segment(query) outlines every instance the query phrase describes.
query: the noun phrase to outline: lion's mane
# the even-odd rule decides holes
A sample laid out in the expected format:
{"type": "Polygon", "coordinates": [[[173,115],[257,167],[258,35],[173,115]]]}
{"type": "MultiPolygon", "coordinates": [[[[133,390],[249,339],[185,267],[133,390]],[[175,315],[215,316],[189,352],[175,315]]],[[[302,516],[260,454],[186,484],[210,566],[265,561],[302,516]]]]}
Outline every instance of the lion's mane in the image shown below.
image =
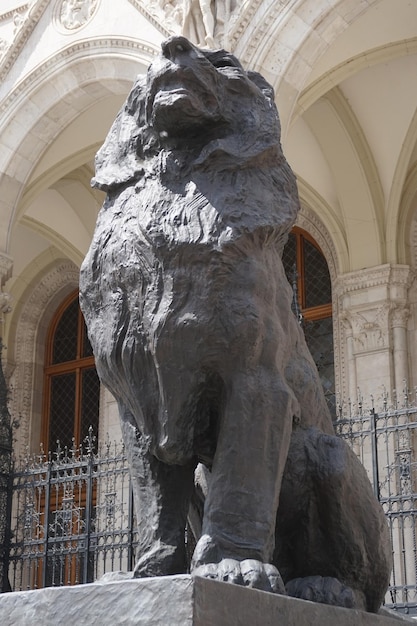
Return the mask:
{"type": "MultiPolygon", "coordinates": [[[[218,330],[216,340],[201,329],[201,345],[196,334],[178,336],[174,310],[204,321],[208,329],[217,323],[215,319],[209,319],[199,302],[190,305],[197,292],[205,293],[219,319],[237,318],[241,313],[226,311],[228,298],[236,283],[229,277],[250,249],[273,248],[283,310],[292,299],[279,256],[297,214],[298,202],[294,175],[283,156],[280,143],[280,127],[272,87],[257,73],[244,71],[239,62],[225,50],[201,51],[197,60],[192,58],[193,86],[198,93],[212,83],[217,99],[213,117],[199,119],[198,114],[183,122],[183,110],[170,109],[167,121],[156,116],[154,99],[161,82],[174,80],[171,75],[157,63],[150,66],[148,74],[139,76],[96,158],[96,173],[92,184],[108,193],[98,219],[94,239],[81,271],[81,304],[88,323],[100,377],[122,406],[130,411],[141,432],[153,441],[171,440],[171,462],[192,456],[196,431],[205,431],[207,424],[195,424],[199,392],[195,390],[207,387],[205,376],[212,377],[212,364],[207,364],[206,345],[217,341],[219,352],[231,352],[226,330],[218,330]],[[156,405],[158,392],[164,402],[173,392],[164,388],[161,360],[170,361],[165,337],[169,333],[171,342],[192,342],[204,363],[195,363],[206,372],[193,382],[194,407],[184,395],[182,408],[171,412],[182,411],[189,426],[183,429],[166,426],[175,420],[166,406],[156,405]]],[[[190,81],[188,74],[179,78],[190,81]]],[[[201,101],[211,97],[205,93],[201,101]]]]}

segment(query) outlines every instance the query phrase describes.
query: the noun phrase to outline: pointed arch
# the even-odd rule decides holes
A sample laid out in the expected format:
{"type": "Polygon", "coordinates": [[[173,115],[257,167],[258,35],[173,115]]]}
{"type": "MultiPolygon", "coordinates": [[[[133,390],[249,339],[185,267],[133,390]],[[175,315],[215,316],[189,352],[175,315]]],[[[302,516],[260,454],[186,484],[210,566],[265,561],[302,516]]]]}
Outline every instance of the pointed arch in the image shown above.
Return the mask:
{"type": "Polygon", "coordinates": [[[348,271],[368,265],[377,265],[382,262],[385,253],[384,236],[383,193],[373,158],[356,118],[340,92],[336,90],[315,104],[305,113],[304,117],[320,145],[332,173],[340,207],[339,217],[343,222],[343,231],[348,246],[349,262],[348,271]]]}
{"type": "Polygon", "coordinates": [[[311,234],[320,246],[327,261],[332,281],[334,281],[339,273],[348,272],[349,262],[348,247],[343,225],[337,214],[319,194],[305,181],[297,176],[297,182],[301,206],[301,210],[298,215],[296,224],[311,234]]]}
{"type": "Polygon", "coordinates": [[[294,114],[291,123],[294,123],[298,116],[303,114],[312,105],[337,85],[366,68],[398,58],[417,53],[417,37],[401,41],[390,43],[364,52],[344,61],[340,63],[311,83],[303,90],[298,99],[294,114]]]}
{"type": "Polygon", "coordinates": [[[19,299],[17,291],[13,294],[17,303],[10,321],[8,334],[6,338],[8,366],[12,370],[10,386],[13,390],[11,397],[11,414],[18,417],[20,423],[18,440],[16,444],[16,453],[17,457],[26,448],[36,451],[39,449],[43,382],[43,370],[45,355],[45,345],[47,330],[54,312],[61,301],[78,287],[79,277],[79,268],[67,259],[55,258],[49,251],[34,263],[35,268],[44,265],[33,278],[29,286],[22,290],[19,299]],[[49,264],[44,264],[49,256],[49,264]]]}
{"type": "Polygon", "coordinates": [[[0,129],[0,143],[4,148],[0,155],[0,179],[2,190],[0,201],[0,250],[8,251],[11,230],[18,213],[20,200],[31,173],[44,152],[63,128],[95,102],[112,94],[126,94],[138,72],[143,72],[158,49],[136,40],[126,39],[102,39],[98,38],[81,41],[67,47],[36,68],[27,78],[14,89],[2,105],[2,125],[0,129]]]}
{"type": "Polygon", "coordinates": [[[417,144],[417,110],[412,119],[405,137],[394,174],[390,196],[388,200],[386,226],[387,250],[387,261],[394,263],[403,263],[408,261],[406,260],[407,254],[406,249],[410,224],[412,217],[409,210],[416,210],[411,205],[410,201],[412,195],[416,193],[417,184],[415,168],[410,172],[407,179],[407,173],[410,166],[410,161],[413,151],[417,144]]]}
{"type": "Polygon", "coordinates": [[[360,14],[380,0],[368,0],[353,9],[351,0],[335,0],[325,3],[314,0],[296,0],[292,2],[279,2],[269,0],[253,8],[249,22],[241,22],[232,39],[234,52],[244,62],[245,66],[260,72],[269,80],[276,90],[280,113],[283,139],[285,139],[297,100],[317,60],[360,14]]]}

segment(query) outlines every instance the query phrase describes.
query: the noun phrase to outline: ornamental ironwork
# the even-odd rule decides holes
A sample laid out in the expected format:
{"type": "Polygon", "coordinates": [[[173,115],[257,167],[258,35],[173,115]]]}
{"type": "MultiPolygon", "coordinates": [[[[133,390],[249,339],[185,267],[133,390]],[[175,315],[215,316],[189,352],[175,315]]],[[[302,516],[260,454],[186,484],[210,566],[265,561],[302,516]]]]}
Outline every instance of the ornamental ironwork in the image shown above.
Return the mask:
{"type": "MultiPolygon", "coordinates": [[[[92,582],[107,572],[121,570],[128,571],[133,568],[138,537],[133,510],[128,466],[123,444],[106,442],[97,447],[91,430],[81,447],[71,449],[58,447],[53,453],[33,455],[24,459],[12,473],[13,501],[7,570],[11,588],[17,590],[92,582]]],[[[349,443],[364,465],[385,513],[390,532],[394,564],[389,589],[385,599],[386,607],[417,616],[417,393],[407,390],[400,395],[394,394],[391,400],[384,391],[378,403],[371,399],[367,407],[362,399],[338,407],[338,418],[335,422],[336,433],[349,443]]],[[[194,537],[188,528],[187,536],[191,554],[194,537]]]]}

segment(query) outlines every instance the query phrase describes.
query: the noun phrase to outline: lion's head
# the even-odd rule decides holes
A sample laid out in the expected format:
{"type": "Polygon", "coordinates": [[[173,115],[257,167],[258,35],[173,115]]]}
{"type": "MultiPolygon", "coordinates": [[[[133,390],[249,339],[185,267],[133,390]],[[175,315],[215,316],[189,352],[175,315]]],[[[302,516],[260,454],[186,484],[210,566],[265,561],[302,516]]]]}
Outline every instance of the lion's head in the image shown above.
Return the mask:
{"type": "Polygon", "coordinates": [[[221,161],[222,166],[238,167],[263,155],[272,153],[279,162],[282,158],[279,119],[275,105],[273,89],[260,74],[245,70],[233,55],[223,50],[210,51],[197,48],[183,37],[173,37],[162,43],[162,52],[151,64],[146,75],[139,75],[124,105],[118,115],[103,146],[96,155],[96,174],[92,185],[107,191],[140,177],[161,152],[186,154],[188,164],[197,167],[214,158],[221,161]]]}

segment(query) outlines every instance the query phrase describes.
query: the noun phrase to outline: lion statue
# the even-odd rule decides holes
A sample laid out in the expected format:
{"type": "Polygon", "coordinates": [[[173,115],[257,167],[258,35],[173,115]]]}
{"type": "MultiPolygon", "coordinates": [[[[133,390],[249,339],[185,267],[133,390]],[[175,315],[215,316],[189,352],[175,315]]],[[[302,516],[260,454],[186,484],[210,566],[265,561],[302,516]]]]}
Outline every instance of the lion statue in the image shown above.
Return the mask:
{"type": "Polygon", "coordinates": [[[140,537],[134,577],[177,574],[186,571],[185,529],[198,462],[210,470],[201,528],[190,566],[193,574],[332,604],[377,611],[388,586],[391,556],[386,521],[362,466],[346,444],[336,437],[315,366],[291,307],[292,291],[284,272],[281,254],[299,207],[295,178],[285,159],[280,144],[280,127],[272,87],[257,73],[244,70],[236,58],[223,50],[200,50],[182,36],[168,39],[144,76],[139,76],[96,158],[94,186],[107,192],[90,249],[81,268],[80,299],[101,380],[116,398],[131,472],[140,537]]]}

